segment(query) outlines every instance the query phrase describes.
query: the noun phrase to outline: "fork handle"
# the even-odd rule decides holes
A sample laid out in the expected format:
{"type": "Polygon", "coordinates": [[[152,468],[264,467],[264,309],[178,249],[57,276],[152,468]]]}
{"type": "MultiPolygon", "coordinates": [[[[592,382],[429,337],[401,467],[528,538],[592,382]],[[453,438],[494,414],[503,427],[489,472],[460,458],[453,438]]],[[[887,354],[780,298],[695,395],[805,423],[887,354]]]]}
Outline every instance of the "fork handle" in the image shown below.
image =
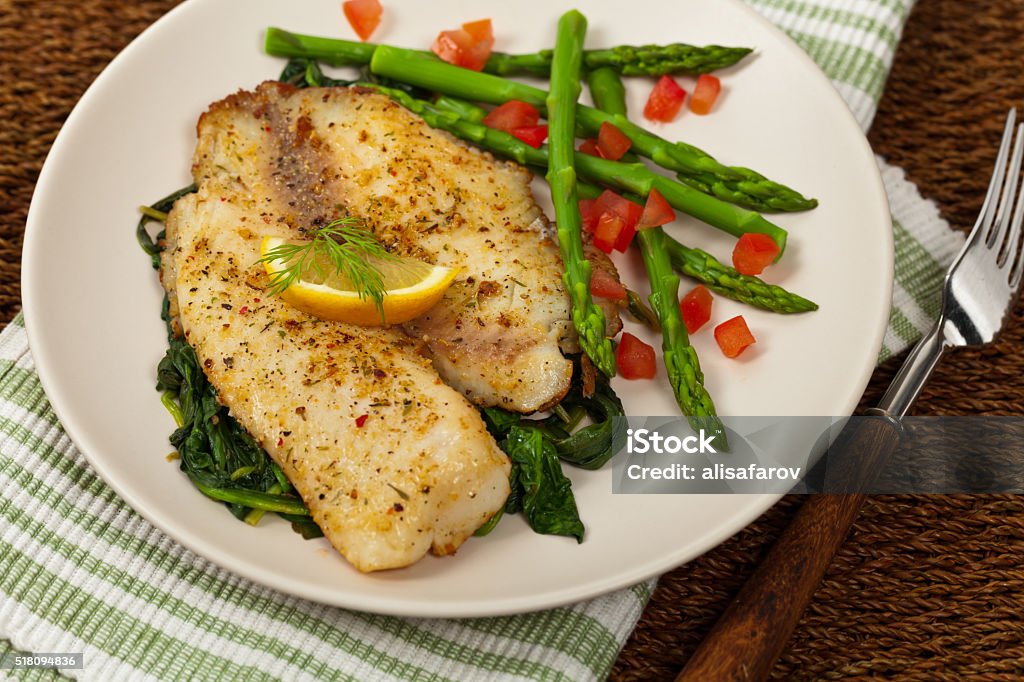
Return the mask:
{"type": "Polygon", "coordinates": [[[897,418],[903,417],[922,389],[946,349],[946,340],[944,334],[945,314],[941,314],[932,327],[913,348],[909,354],[878,404],[878,409],[897,418]]]}
{"type": "MultiPolygon", "coordinates": [[[[866,496],[862,494],[819,494],[808,498],[785,531],[701,644],[677,678],[677,682],[753,681],[766,679],[774,663],[783,650],[833,557],[849,531],[866,496]]],[[[859,482],[862,491],[884,464],[899,441],[899,424],[890,418],[854,419],[829,453],[829,464],[847,469],[842,480],[859,482]]]]}

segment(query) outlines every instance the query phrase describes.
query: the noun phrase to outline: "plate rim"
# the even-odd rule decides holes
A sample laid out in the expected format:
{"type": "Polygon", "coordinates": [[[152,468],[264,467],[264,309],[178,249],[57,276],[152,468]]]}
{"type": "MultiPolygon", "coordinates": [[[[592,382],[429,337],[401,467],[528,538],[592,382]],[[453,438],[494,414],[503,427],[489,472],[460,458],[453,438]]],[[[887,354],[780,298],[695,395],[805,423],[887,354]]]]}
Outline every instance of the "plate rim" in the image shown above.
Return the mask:
{"type": "MultiPolygon", "coordinates": [[[[21,285],[25,326],[42,388],[64,431],[95,472],[134,511],[182,547],[212,562],[219,568],[276,591],[335,606],[394,616],[459,618],[511,615],[568,605],[630,587],[693,560],[739,532],[777,502],[783,494],[744,495],[751,500],[726,523],[716,526],[715,531],[704,536],[697,551],[688,546],[594,584],[512,598],[497,596],[485,602],[443,603],[371,596],[367,600],[353,593],[322,593],[288,577],[266,572],[261,567],[241,561],[200,536],[180,534],[174,526],[151,514],[144,499],[119,483],[116,473],[109,470],[85,443],[67,418],[74,408],[66,403],[59,388],[61,379],[54,374],[44,348],[42,323],[33,321],[41,306],[33,283],[41,276],[40,253],[46,232],[37,224],[37,201],[48,193],[54,162],[82,115],[117,65],[129,59],[154,30],[189,9],[209,0],[185,0],[148,26],[105,66],[76,103],[51,146],[38,177],[27,216],[23,246],[21,285]]],[[[857,130],[858,153],[874,158],[872,149],[852,112],[821,68],[785,32],[741,0],[727,0],[761,29],[775,35],[795,59],[804,62],[817,81],[816,88],[826,87],[830,97],[838,100],[846,118],[845,124],[857,130]]],[[[886,299],[871,307],[881,312],[870,339],[871,348],[880,349],[887,328],[894,282],[894,241],[887,197],[878,167],[872,163],[875,172],[861,181],[873,184],[873,195],[882,202],[886,230],[881,244],[886,262],[887,278],[881,290],[886,299]]],[[[872,358],[856,369],[858,391],[846,400],[846,415],[853,412],[877,364],[872,358]]]]}

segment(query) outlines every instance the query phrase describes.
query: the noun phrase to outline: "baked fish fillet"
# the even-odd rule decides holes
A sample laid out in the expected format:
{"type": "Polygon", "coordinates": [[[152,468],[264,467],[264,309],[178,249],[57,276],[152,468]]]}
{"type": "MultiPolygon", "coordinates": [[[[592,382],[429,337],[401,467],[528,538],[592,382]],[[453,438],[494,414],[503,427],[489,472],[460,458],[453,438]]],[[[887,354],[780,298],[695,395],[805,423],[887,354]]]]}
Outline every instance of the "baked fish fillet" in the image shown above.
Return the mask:
{"type": "MultiPolygon", "coordinates": [[[[200,118],[193,170],[198,192],[178,200],[169,216],[161,274],[178,328],[192,346],[223,403],[281,467],[300,494],[329,541],[359,570],[370,571],[411,565],[429,550],[440,555],[450,554],[503,505],[509,491],[509,462],[487,431],[476,409],[458,392],[443,383],[428,359],[421,356],[415,341],[397,329],[366,328],[314,319],[264,292],[268,280],[257,260],[264,235],[299,238],[299,228],[334,217],[341,196],[303,184],[310,173],[335,174],[338,170],[312,165],[313,138],[295,130],[274,132],[278,119],[269,102],[295,95],[286,90],[264,85],[257,94],[240,94],[215,104],[200,118]]],[[[348,95],[337,95],[347,117],[361,117],[348,95]]]]}
{"type": "Polygon", "coordinates": [[[557,246],[547,237],[548,223],[530,191],[531,172],[515,164],[503,162],[426,125],[423,121],[383,95],[359,88],[296,89],[268,82],[252,93],[240,93],[217,107],[218,115],[230,118],[236,145],[267,157],[279,196],[291,210],[282,216],[288,225],[309,227],[347,214],[359,218],[392,252],[459,269],[462,273],[438,307],[404,327],[409,335],[423,342],[442,379],[478,404],[529,413],[559,402],[570,386],[572,367],[559,346],[576,344],[557,246]]]}

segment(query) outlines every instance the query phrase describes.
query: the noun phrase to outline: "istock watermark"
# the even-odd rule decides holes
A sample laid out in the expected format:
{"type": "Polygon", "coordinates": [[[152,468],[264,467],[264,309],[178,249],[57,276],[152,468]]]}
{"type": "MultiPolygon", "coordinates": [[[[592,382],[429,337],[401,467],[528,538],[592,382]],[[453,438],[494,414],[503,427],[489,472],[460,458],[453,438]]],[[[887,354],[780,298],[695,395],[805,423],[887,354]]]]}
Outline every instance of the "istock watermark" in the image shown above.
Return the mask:
{"type": "Polygon", "coordinates": [[[702,429],[693,430],[685,417],[619,417],[614,424],[613,492],[622,494],[835,493],[1024,493],[1024,416],[904,417],[899,427],[900,442],[890,459],[869,477],[858,475],[858,449],[846,446],[849,434],[876,417],[788,416],[784,417],[722,417],[726,438],[720,440],[702,429]]]}
{"type": "Polygon", "coordinates": [[[667,454],[676,454],[683,452],[690,454],[703,453],[715,454],[716,450],[713,446],[714,434],[706,434],[703,429],[699,430],[698,434],[682,437],[672,435],[665,437],[658,432],[642,428],[640,429],[627,429],[627,438],[626,445],[628,453],[644,454],[649,452],[667,454]]]}

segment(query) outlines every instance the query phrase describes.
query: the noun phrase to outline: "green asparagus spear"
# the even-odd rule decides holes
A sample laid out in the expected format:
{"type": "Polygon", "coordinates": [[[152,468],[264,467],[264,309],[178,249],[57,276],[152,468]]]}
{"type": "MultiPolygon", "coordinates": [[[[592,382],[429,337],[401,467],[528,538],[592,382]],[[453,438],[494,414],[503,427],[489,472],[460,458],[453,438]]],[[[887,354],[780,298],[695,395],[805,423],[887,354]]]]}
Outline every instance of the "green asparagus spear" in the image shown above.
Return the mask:
{"type": "Polygon", "coordinates": [[[661,227],[639,230],[636,236],[648,275],[652,292],[648,300],[656,314],[662,330],[662,345],[665,367],[679,407],[695,430],[703,430],[705,434],[712,434],[716,446],[724,450],[728,449],[727,439],[723,425],[716,415],[715,407],[703,384],[704,379],[695,350],[690,344],[679,306],[678,292],[679,280],[672,269],[665,246],[666,235],[661,227]]]}
{"type": "Polygon", "coordinates": [[[587,75],[588,87],[595,107],[604,112],[615,115],[627,116],[625,88],[618,74],[609,67],[603,67],[590,71],[587,75]]]}
{"type": "Polygon", "coordinates": [[[554,207],[559,245],[565,270],[563,278],[572,302],[572,318],[583,350],[606,376],[615,376],[615,357],[612,343],[605,335],[605,320],[602,310],[592,300],[589,287],[592,268],[583,253],[581,218],[579,213],[574,156],[576,102],[581,90],[579,78],[582,60],[582,44],[586,29],[586,19],[578,11],[570,10],[559,19],[552,70],[552,86],[546,102],[549,118],[549,160],[547,177],[554,207]]]}
{"type": "Polygon", "coordinates": [[[726,297],[760,308],[780,313],[797,313],[813,311],[819,309],[817,304],[779,286],[767,283],[755,276],[742,275],[733,268],[725,265],[703,250],[687,247],[666,235],[665,244],[672,266],[678,271],[701,282],[713,291],[726,297]]]}
{"type": "MultiPolygon", "coordinates": [[[[579,195],[581,199],[597,199],[604,191],[602,187],[584,180],[578,180],[577,186],[579,195]]],[[[646,198],[624,191],[619,191],[620,196],[640,205],[644,205],[646,198]]]]}
{"type": "Polygon", "coordinates": [[[269,26],[265,34],[264,49],[267,54],[280,57],[318,60],[335,66],[368,64],[377,46],[372,43],[368,43],[300,34],[269,26]]]}
{"type": "MultiPolygon", "coordinates": [[[[702,47],[684,44],[620,46],[607,49],[583,51],[584,66],[589,70],[607,66],[626,76],[657,76],[674,73],[700,74],[734,65],[752,51],[748,48],[726,47],[714,45],[702,47]]],[[[375,44],[297,34],[273,27],[266,29],[265,50],[268,54],[280,57],[314,59],[335,65],[363,65],[369,62],[375,48],[375,44]]],[[[494,52],[483,69],[488,72],[504,76],[523,75],[546,77],[551,73],[553,50],[542,50],[536,53],[513,55],[494,52]]]]}
{"type": "MultiPolygon", "coordinates": [[[[574,157],[576,169],[580,175],[595,182],[645,197],[655,187],[672,206],[738,238],[745,233],[755,232],[770,235],[780,247],[780,255],[785,249],[787,235],[786,231],[758,214],[726,203],[652,171],[642,163],[626,163],[609,161],[586,154],[576,153],[574,157]]],[[[547,167],[549,154],[547,149],[536,149],[511,135],[461,118],[451,111],[443,111],[430,103],[413,98],[401,91],[370,83],[359,83],[387,95],[423,118],[428,124],[485,147],[495,153],[528,166],[547,167]]]]}
{"type": "Polygon", "coordinates": [[[475,123],[481,123],[487,114],[487,111],[473,103],[457,98],[441,95],[433,103],[436,108],[440,110],[449,112],[457,116],[462,119],[475,123]]]}
{"type": "MultiPolygon", "coordinates": [[[[587,134],[596,134],[602,122],[614,123],[632,142],[634,151],[652,160],[660,166],[688,178],[694,188],[755,210],[770,211],[796,211],[810,209],[817,205],[816,200],[806,198],[794,190],[770,180],[750,169],[725,166],[706,153],[690,145],[670,142],[629,121],[625,116],[609,114],[592,107],[577,105],[577,121],[587,134]]],[[[497,104],[513,99],[525,101],[541,109],[546,107],[547,93],[540,89],[492,75],[460,68],[415,51],[381,45],[374,52],[369,66],[374,73],[440,93],[471,100],[497,104]]]]}
{"type": "MultiPolygon", "coordinates": [[[[696,75],[728,67],[738,62],[751,52],[750,48],[725,47],[714,45],[701,47],[680,43],[665,45],[619,46],[607,49],[584,51],[584,64],[587,69],[607,67],[624,76],[659,76],[669,74],[685,74],[696,75]]],[[[550,69],[552,50],[541,50],[536,53],[516,55],[493,52],[484,69],[486,72],[504,76],[525,75],[542,77],[547,76],[550,69]]]]}

